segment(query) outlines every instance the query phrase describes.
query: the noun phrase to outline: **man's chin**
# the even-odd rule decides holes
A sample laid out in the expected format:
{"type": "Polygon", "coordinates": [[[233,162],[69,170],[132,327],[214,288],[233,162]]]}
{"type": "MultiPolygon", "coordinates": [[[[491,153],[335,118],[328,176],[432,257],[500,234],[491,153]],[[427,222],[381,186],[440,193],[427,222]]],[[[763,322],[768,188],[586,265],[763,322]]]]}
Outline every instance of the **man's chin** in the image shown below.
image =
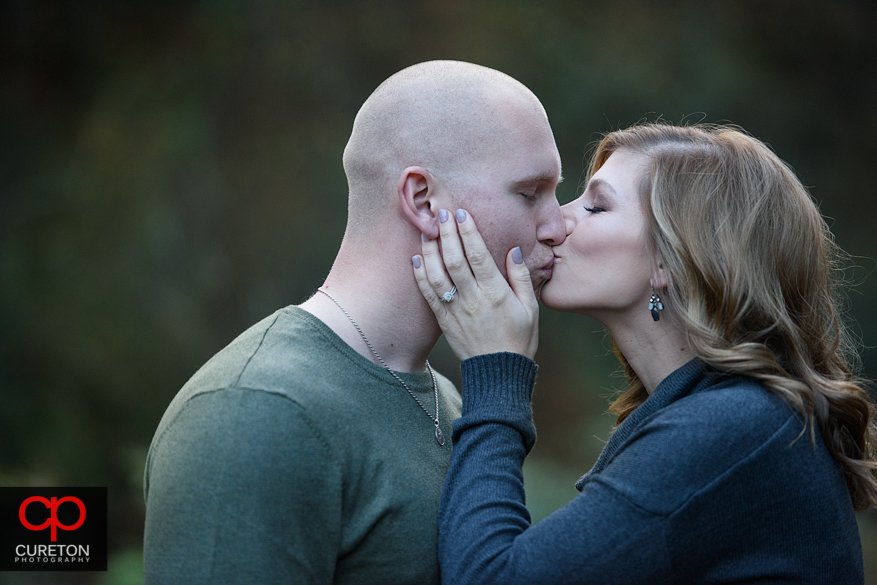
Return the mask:
{"type": "Polygon", "coordinates": [[[536,296],[537,300],[541,302],[541,294],[543,286],[549,281],[543,278],[533,282],[534,291],[536,296]]]}
{"type": "Polygon", "coordinates": [[[552,277],[552,271],[550,267],[546,269],[543,267],[530,271],[530,276],[537,298],[539,297],[541,289],[552,277]]]}

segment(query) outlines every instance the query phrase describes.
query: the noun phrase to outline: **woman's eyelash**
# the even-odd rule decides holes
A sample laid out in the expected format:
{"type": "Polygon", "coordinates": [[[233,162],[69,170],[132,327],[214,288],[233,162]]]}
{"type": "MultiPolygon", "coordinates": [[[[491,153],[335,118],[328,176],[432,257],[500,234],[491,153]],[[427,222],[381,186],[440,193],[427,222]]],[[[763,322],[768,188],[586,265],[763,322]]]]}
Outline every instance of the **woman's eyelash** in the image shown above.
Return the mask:
{"type": "Polygon", "coordinates": [[[603,208],[595,206],[593,207],[589,207],[585,206],[584,209],[589,212],[592,213],[599,213],[605,211],[603,208]]]}

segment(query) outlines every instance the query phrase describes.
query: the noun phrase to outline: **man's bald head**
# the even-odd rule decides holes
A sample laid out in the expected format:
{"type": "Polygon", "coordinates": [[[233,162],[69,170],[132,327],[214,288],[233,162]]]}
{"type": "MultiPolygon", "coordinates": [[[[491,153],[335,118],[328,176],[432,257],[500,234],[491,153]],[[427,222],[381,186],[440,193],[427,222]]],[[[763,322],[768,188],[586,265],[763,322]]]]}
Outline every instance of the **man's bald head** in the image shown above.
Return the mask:
{"type": "Polygon", "coordinates": [[[372,222],[384,215],[397,201],[394,196],[401,173],[410,166],[421,166],[447,184],[460,184],[494,157],[502,156],[505,137],[526,119],[532,120],[535,114],[547,125],[547,116],[535,95],[521,83],[509,76],[490,68],[457,61],[431,61],[406,68],[384,81],[365,102],[356,117],[343,160],[350,191],[348,229],[359,224],[372,222]]]}

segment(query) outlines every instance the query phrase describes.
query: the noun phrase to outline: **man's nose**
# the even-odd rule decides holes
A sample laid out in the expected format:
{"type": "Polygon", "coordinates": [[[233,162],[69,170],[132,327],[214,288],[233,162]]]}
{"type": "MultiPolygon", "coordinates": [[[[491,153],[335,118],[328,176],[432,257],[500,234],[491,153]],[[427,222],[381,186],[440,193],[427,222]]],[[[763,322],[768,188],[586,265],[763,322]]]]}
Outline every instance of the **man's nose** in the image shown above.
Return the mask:
{"type": "Polygon", "coordinates": [[[548,210],[537,232],[537,237],[539,241],[550,246],[556,246],[561,244],[565,239],[568,232],[565,228],[564,218],[559,205],[555,201],[554,205],[548,210]]]}

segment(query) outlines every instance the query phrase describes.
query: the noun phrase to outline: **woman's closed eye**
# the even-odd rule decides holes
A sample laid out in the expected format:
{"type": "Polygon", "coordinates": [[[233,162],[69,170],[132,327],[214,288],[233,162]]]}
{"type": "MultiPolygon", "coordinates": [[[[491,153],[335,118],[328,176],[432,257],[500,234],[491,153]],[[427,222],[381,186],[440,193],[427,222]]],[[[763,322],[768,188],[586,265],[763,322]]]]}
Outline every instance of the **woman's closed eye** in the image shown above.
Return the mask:
{"type": "Polygon", "coordinates": [[[589,212],[593,214],[599,213],[604,211],[606,210],[602,208],[597,206],[589,207],[584,205],[584,209],[589,212]]]}

